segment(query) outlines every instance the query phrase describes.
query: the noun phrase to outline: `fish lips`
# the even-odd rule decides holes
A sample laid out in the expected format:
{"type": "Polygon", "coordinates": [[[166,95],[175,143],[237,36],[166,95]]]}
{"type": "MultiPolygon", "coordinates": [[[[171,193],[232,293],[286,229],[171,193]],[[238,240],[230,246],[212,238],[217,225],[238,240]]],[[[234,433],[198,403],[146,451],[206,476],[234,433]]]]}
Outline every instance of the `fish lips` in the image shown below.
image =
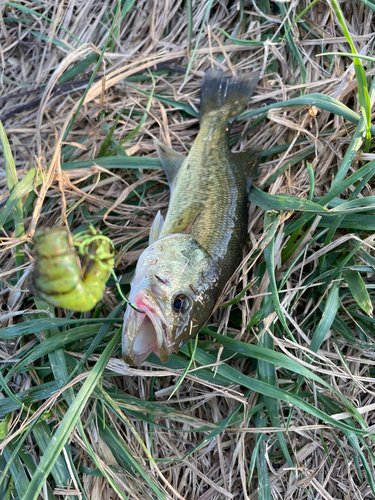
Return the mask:
{"type": "Polygon", "coordinates": [[[122,337],[122,351],[124,361],[130,365],[139,365],[154,351],[163,363],[167,362],[169,358],[169,350],[168,348],[171,344],[171,333],[163,310],[155,296],[148,289],[142,289],[135,294],[132,301],[136,306],[138,311],[128,305],[124,318],[122,337]]]}

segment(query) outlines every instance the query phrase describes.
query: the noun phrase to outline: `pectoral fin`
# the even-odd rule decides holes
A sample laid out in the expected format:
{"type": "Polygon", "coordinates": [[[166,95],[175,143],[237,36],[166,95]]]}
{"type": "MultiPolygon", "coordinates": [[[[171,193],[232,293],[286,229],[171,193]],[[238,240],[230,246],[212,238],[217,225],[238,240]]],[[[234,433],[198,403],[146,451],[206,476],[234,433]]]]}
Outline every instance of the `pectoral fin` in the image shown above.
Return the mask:
{"type": "Polygon", "coordinates": [[[178,172],[182,164],[186,158],[185,156],[164,145],[160,142],[154,141],[155,147],[158,153],[159,158],[165,171],[169,185],[171,193],[172,194],[178,172]]]}
{"type": "Polygon", "coordinates": [[[237,153],[232,153],[235,159],[241,166],[245,172],[248,179],[248,189],[250,186],[253,178],[256,174],[257,168],[259,165],[261,158],[261,150],[248,150],[243,152],[237,153]]]}
{"type": "Polygon", "coordinates": [[[164,223],[164,219],[159,210],[155,218],[151,227],[149,238],[149,245],[150,245],[159,239],[164,223]]]}

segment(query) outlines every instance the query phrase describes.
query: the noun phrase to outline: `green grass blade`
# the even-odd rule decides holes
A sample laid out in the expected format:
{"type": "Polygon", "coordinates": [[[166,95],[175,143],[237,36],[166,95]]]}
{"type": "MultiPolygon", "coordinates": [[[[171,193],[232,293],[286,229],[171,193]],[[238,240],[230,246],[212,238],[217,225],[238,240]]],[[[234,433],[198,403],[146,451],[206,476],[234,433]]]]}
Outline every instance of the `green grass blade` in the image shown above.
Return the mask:
{"type": "MultiPolygon", "coordinates": [[[[56,484],[60,486],[67,487],[70,485],[71,479],[67,466],[61,454],[57,456],[55,461],[51,470],[51,474],[56,484]]],[[[45,421],[39,421],[33,429],[33,435],[40,450],[43,455],[47,451],[48,446],[52,439],[52,434],[49,427],[45,421]]],[[[76,496],[67,495],[65,500],[76,500],[76,496]]]]}
{"type": "Polygon", "coordinates": [[[363,4],[367,6],[374,11],[375,11],[375,4],[370,0],[360,0],[363,4]]]}
{"type": "MultiPolygon", "coordinates": [[[[28,479],[23,465],[19,456],[14,456],[10,466],[10,472],[13,479],[14,485],[20,498],[23,499],[26,492],[30,486],[30,483],[28,479]]],[[[3,453],[7,462],[10,461],[14,451],[13,445],[10,442],[4,449],[3,453]]]]}
{"type": "Polygon", "coordinates": [[[328,295],[327,301],[326,301],[322,317],[319,322],[314,332],[311,342],[310,347],[310,351],[317,352],[327,335],[330,329],[337,314],[339,305],[339,282],[334,282],[328,295]]]}
{"type": "Polygon", "coordinates": [[[204,17],[198,34],[196,43],[192,54],[189,60],[187,69],[186,70],[184,82],[186,82],[188,76],[192,67],[197,49],[198,49],[203,30],[203,29],[205,25],[208,20],[213,2],[213,0],[209,0],[209,1],[206,8],[206,12],[204,17]]]}
{"type": "Polygon", "coordinates": [[[312,213],[316,215],[329,215],[329,210],[314,202],[303,198],[283,195],[271,195],[262,191],[255,186],[252,185],[249,196],[249,201],[254,204],[267,211],[276,210],[295,210],[312,213]]]}
{"type": "Polygon", "coordinates": [[[170,400],[172,397],[176,392],[182,383],[186,376],[189,371],[194,359],[194,357],[198,343],[198,335],[197,335],[194,342],[194,346],[191,348],[191,341],[189,338],[188,347],[192,349],[191,350],[191,356],[189,361],[183,373],[179,378],[175,386],[168,399],[170,400]]]}
{"type": "Polygon", "coordinates": [[[68,330],[45,340],[37,346],[27,355],[20,362],[15,364],[12,369],[8,372],[6,380],[8,380],[12,375],[25,366],[35,361],[41,357],[61,348],[66,344],[94,336],[99,329],[99,326],[87,325],[68,330]]]}
{"type": "MultiPolygon", "coordinates": [[[[345,153],[344,157],[336,174],[333,180],[331,185],[331,189],[338,187],[344,179],[361,147],[366,136],[367,125],[366,122],[365,117],[361,117],[361,119],[357,127],[350,144],[348,148],[345,153]]],[[[369,94],[370,104],[370,108],[375,99],[375,78],[373,78],[370,90],[370,96],[369,94]]]]}
{"type": "Polygon", "coordinates": [[[71,162],[62,163],[62,170],[68,170],[84,168],[90,169],[96,165],[109,169],[125,168],[126,169],[137,169],[142,168],[155,170],[162,169],[162,166],[158,158],[125,156],[120,156],[116,157],[106,157],[84,160],[79,160],[71,162]]]}
{"type": "Polygon", "coordinates": [[[187,18],[187,52],[188,58],[190,58],[191,48],[192,35],[193,23],[193,13],[192,0],[187,0],[186,8],[187,18]]]}
{"type": "Polygon", "coordinates": [[[111,324],[117,321],[121,321],[121,317],[115,318],[110,317],[97,319],[95,318],[81,319],[46,317],[48,318],[35,319],[0,329],[0,340],[8,340],[20,337],[21,336],[33,334],[41,332],[43,330],[70,325],[81,325],[84,323],[88,325],[95,325],[103,323],[109,323],[111,324]]]}
{"type": "Polygon", "coordinates": [[[98,157],[106,156],[109,150],[114,132],[117,126],[119,119],[120,119],[123,108],[118,112],[116,119],[115,119],[113,124],[103,142],[98,154],[98,157]]]}
{"type": "Polygon", "coordinates": [[[375,62],[375,58],[370,56],[362,55],[357,53],[343,52],[325,52],[321,54],[317,54],[316,57],[320,56],[324,56],[333,55],[345,57],[347,56],[353,58],[366,60],[371,62],[375,62]]]}
{"type": "MultiPolygon", "coordinates": [[[[368,142],[371,138],[371,133],[370,129],[371,123],[371,105],[367,85],[365,72],[360,59],[354,56],[353,60],[356,76],[358,83],[358,95],[361,111],[366,123],[366,138],[368,142]]],[[[337,0],[331,0],[331,3],[345,37],[350,45],[353,54],[357,54],[356,48],[353,42],[345,21],[341,8],[337,0]]]]}
{"type": "Polygon", "coordinates": [[[257,489],[258,495],[259,500],[272,500],[270,480],[269,477],[268,465],[266,459],[264,436],[260,444],[257,462],[258,478],[258,485],[257,489]]]}
{"type": "MultiPolygon", "coordinates": [[[[13,156],[10,147],[2,122],[0,120],[0,142],[2,147],[5,163],[5,169],[8,187],[10,192],[18,183],[17,173],[13,156]]],[[[23,204],[20,198],[15,205],[13,211],[13,215],[15,231],[15,238],[20,238],[24,236],[23,204]]],[[[16,245],[15,254],[16,267],[24,265],[24,253],[22,252],[24,244],[16,245]]],[[[17,278],[20,279],[22,275],[22,270],[18,272],[17,278]]]]}
{"type": "Polygon", "coordinates": [[[37,179],[35,179],[36,175],[36,169],[30,169],[23,179],[16,184],[12,189],[8,198],[5,206],[0,213],[0,229],[4,226],[9,216],[15,208],[20,201],[28,194],[34,190],[34,187],[40,185],[42,182],[42,178],[38,175],[37,179]]]}
{"type": "MultiPolygon", "coordinates": [[[[306,82],[307,73],[305,65],[305,62],[304,62],[298,47],[295,41],[295,36],[291,34],[289,30],[287,30],[285,36],[287,38],[288,46],[290,50],[294,56],[298,64],[300,72],[300,79],[302,84],[306,82]]],[[[288,15],[284,3],[280,2],[275,2],[279,7],[281,16],[284,21],[286,27],[288,27],[292,24],[289,22],[288,15]]]]}
{"type": "Polygon", "coordinates": [[[373,308],[370,296],[368,292],[364,281],[359,272],[350,270],[344,271],[344,275],[350,291],[360,308],[368,315],[372,316],[373,308]]]}
{"type": "MultiPolygon", "coordinates": [[[[190,116],[197,118],[199,115],[192,106],[181,101],[179,101],[157,94],[153,94],[153,97],[164,104],[170,105],[172,108],[177,110],[180,109],[182,110],[190,116]]],[[[152,92],[147,91],[129,83],[127,84],[142,94],[150,97],[152,94],[152,92]]]]}
{"type": "Polygon", "coordinates": [[[6,397],[0,400],[0,416],[4,417],[11,412],[20,408],[23,406],[26,407],[30,407],[34,403],[36,403],[53,396],[53,395],[58,389],[58,388],[55,382],[49,382],[32,388],[25,391],[22,391],[17,394],[17,399],[21,403],[17,403],[15,399],[10,397],[6,397]]]}
{"type": "MultiPolygon", "coordinates": [[[[245,112],[239,116],[239,120],[246,120],[260,114],[266,113],[270,110],[275,109],[300,108],[306,108],[314,106],[334,114],[343,118],[354,124],[358,124],[361,118],[359,115],[342,103],[335,99],[327,95],[317,94],[313,93],[284,101],[272,104],[249,111],[245,112]]],[[[375,135],[375,126],[371,125],[370,132],[375,135]]]]}
{"type": "MultiPolygon", "coordinates": [[[[265,40],[250,40],[238,39],[230,35],[223,29],[218,27],[217,30],[221,33],[231,42],[241,46],[262,46],[267,41],[265,40]]],[[[281,39],[280,37],[276,37],[275,41],[277,41],[281,39]]],[[[271,37],[267,37],[267,40],[272,37],[270,36],[271,37]]]]}

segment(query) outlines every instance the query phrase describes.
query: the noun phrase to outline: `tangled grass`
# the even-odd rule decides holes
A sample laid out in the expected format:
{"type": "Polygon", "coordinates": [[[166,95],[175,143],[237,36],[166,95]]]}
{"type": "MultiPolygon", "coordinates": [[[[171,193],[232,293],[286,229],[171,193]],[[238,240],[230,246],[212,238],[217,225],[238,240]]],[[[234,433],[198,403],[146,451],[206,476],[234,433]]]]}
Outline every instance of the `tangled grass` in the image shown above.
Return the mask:
{"type": "Polygon", "coordinates": [[[39,2],[22,1],[1,3],[1,163],[1,241],[0,418],[0,499],[187,499],[191,500],[246,499],[375,499],[374,336],[373,302],[375,254],[375,156],[372,143],[371,109],[375,98],[373,46],[375,29],[373,0],[345,2],[308,0],[287,2],[228,0],[151,2],[147,0],[39,2]],[[102,302],[94,311],[80,315],[53,308],[28,292],[28,278],[33,262],[32,237],[37,227],[67,226],[74,234],[92,224],[113,240],[117,253],[116,272],[124,293],[128,292],[136,260],[147,244],[149,229],[157,210],[167,210],[169,190],[152,142],[157,139],[185,154],[197,136],[200,86],[203,72],[213,64],[226,72],[262,72],[256,93],[232,129],[232,151],[262,148],[262,161],[250,195],[248,239],[242,265],[226,291],[222,304],[194,345],[188,344],[164,366],[154,355],[138,368],[130,368],[121,360],[119,338],[123,305],[111,278],[102,302]]]}

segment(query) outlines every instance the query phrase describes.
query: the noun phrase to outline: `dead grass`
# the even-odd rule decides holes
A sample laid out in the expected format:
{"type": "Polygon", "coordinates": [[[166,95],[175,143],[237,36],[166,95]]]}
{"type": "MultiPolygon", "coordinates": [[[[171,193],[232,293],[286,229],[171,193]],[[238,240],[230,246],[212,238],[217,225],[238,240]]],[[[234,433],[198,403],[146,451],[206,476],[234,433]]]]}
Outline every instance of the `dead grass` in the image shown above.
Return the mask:
{"type": "MultiPolygon", "coordinates": [[[[113,21],[117,2],[103,1],[42,2],[3,3],[1,7],[1,80],[0,111],[15,161],[19,181],[32,167],[44,174],[43,183],[26,199],[25,235],[15,240],[11,218],[3,228],[1,242],[1,327],[9,327],[36,310],[29,298],[26,279],[18,281],[14,247],[26,241],[24,273],[29,273],[32,262],[31,239],[37,226],[51,227],[65,223],[73,230],[88,222],[96,223],[113,241],[119,254],[116,265],[125,285],[147,240],[150,225],[158,210],[166,211],[169,197],[164,174],[146,159],[156,157],[153,141],[157,139],[185,154],[197,135],[201,77],[212,62],[225,71],[245,72],[260,69],[263,73],[249,110],[315,92],[333,97],[359,113],[354,67],[349,57],[316,57],[317,53],[349,50],[328,2],[317,2],[290,31],[306,72],[305,82],[290,43],[279,41],[289,23],[311,2],[271,3],[272,12],[260,15],[268,2],[214,1],[208,14],[209,2],[193,2],[191,47],[187,46],[188,32],[187,3],[178,0],[159,2],[136,0],[124,18],[117,22],[95,80],[68,135],[64,137],[88,81],[74,91],[58,84],[75,67],[73,81],[90,78],[113,21]],[[116,153],[145,159],[144,168],[123,168],[111,163],[111,156],[97,158],[105,140],[119,113],[110,148],[124,140],[142,120],[153,88],[148,69],[155,75],[155,95],[139,131],[116,153]],[[268,42],[246,46],[237,40],[258,41],[268,33],[268,42]],[[70,162],[89,161],[75,169],[70,162]],[[280,4],[289,13],[284,18],[280,13],[280,4]],[[192,63],[189,74],[185,73],[189,59],[192,63]],[[161,102],[158,95],[174,101],[161,102]],[[222,31],[234,37],[228,41],[222,31]]],[[[254,421],[250,410],[261,400],[255,391],[246,395],[243,386],[204,382],[192,368],[175,395],[168,401],[181,370],[146,364],[136,369],[129,368],[116,356],[107,365],[107,376],[102,379],[103,387],[130,397],[115,411],[101,402],[102,393],[95,393],[82,415],[87,438],[102,465],[128,499],[157,498],[143,478],[123,468],[107,434],[99,433],[99,413],[168,498],[196,500],[241,499],[375,499],[351,441],[340,431],[297,407],[289,414],[290,406],[279,401],[280,427],[275,427],[267,418],[254,421]],[[223,421],[241,403],[240,418],[186,459],[187,454],[214,428],[213,423],[223,421]],[[148,413],[139,402],[153,400],[170,413],[149,414],[161,428],[138,416],[148,413]],[[277,445],[277,431],[282,429],[295,466],[290,467],[277,445]],[[259,487],[260,470],[268,470],[269,490],[259,487]],[[252,454],[259,447],[261,457],[257,456],[252,475],[252,454]],[[121,419],[124,411],[128,425],[121,419]]],[[[253,284],[237,308],[220,310],[212,324],[248,343],[256,342],[266,325],[277,350],[313,369],[358,408],[370,430],[374,424],[373,353],[330,330],[312,364],[306,360],[312,327],[300,322],[300,317],[314,317],[326,295],[321,291],[310,293],[317,284],[306,284],[307,276],[318,269],[321,257],[335,251],[335,241],[349,232],[338,229],[329,248],[317,243],[296,262],[282,260],[282,251],[289,239],[282,230],[296,215],[284,212],[275,235],[275,261],[280,280],[291,265],[290,277],[279,300],[299,345],[273,328],[278,315],[270,310],[251,331],[245,329],[270,293],[269,278],[264,266],[264,211],[252,204],[249,209],[249,248],[244,249],[244,258],[252,248],[252,259],[238,275],[238,291],[231,291],[227,301],[253,280],[253,284]]],[[[308,198],[311,187],[305,160],[312,162],[315,174],[315,198],[327,194],[357,127],[330,112],[312,106],[272,110],[252,129],[253,119],[236,122],[232,135],[239,135],[234,151],[257,147],[267,150],[290,144],[279,152],[265,156],[255,184],[270,193],[308,198]],[[274,173],[289,162],[290,167],[269,185],[274,173]],[[303,160],[295,161],[304,150],[308,152],[303,160]]],[[[91,499],[120,499],[106,478],[90,474],[96,465],[76,429],[70,437],[70,455],[80,464],[80,486],[74,478],[71,486],[91,499]]],[[[340,4],[359,53],[371,56],[375,31],[374,12],[359,0],[340,4]]],[[[31,336],[0,342],[0,358],[11,367],[40,337],[31,336]]],[[[10,378],[9,387],[15,395],[45,381],[34,365],[10,378]]],[[[13,438],[6,460],[16,444],[15,433],[27,422],[26,409],[9,412],[5,434],[13,438]]],[[[52,427],[60,422],[66,409],[61,394],[44,398],[52,427]]],[[[254,367],[247,357],[227,361],[244,375],[255,376],[254,367]]],[[[37,465],[40,461],[41,447],[30,434],[23,447],[37,465]]],[[[301,387],[312,394],[312,403],[321,407],[317,391],[328,397],[333,395],[310,381],[301,387]]],[[[0,200],[4,207],[9,193],[3,158],[1,158],[0,200]]],[[[373,474],[374,441],[368,439],[366,448],[359,445],[373,474]]],[[[287,371],[276,368],[277,384],[288,390],[296,382],[287,378],[287,371]]],[[[118,301],[113,292],[107,291],[101,316],[105,317],[118,301]]],[[[320,221],[318,216],[293,256],[313,239],[320,221]]],[[[66,355],[72,360],[80,359],[86,350],[77,345],[67,347],[66,355]]],[[[66,498],[66,485],[59,485],[49,498],[66,498]]],[[[370,178],[359,196],[373,196],[374,184],[370,178]]],[[[90,357],[84,368],[88,374],[100,352],[90,357]]],[[[338,422],[349,414],[331,410],[338,422]]],[[[374,69],[364,61],[367,76],[373,77],[374,69]]],[[[359,152],[348,173],[358,169],[359,152]]],[[[48,499],[47,487],[38,498],[48,499]]],[[[349,198],[353,187],[341,195],[349,198]]],[[[365,283],[374,283],[370,272],[365,283]]],[[[373,235],[365,233],[372,246],[373,235]]],[[[348,244],[348,237],[336,245],[348,244]]],[[[355,331],[355,319],[349,326],[355,331]]]]}

